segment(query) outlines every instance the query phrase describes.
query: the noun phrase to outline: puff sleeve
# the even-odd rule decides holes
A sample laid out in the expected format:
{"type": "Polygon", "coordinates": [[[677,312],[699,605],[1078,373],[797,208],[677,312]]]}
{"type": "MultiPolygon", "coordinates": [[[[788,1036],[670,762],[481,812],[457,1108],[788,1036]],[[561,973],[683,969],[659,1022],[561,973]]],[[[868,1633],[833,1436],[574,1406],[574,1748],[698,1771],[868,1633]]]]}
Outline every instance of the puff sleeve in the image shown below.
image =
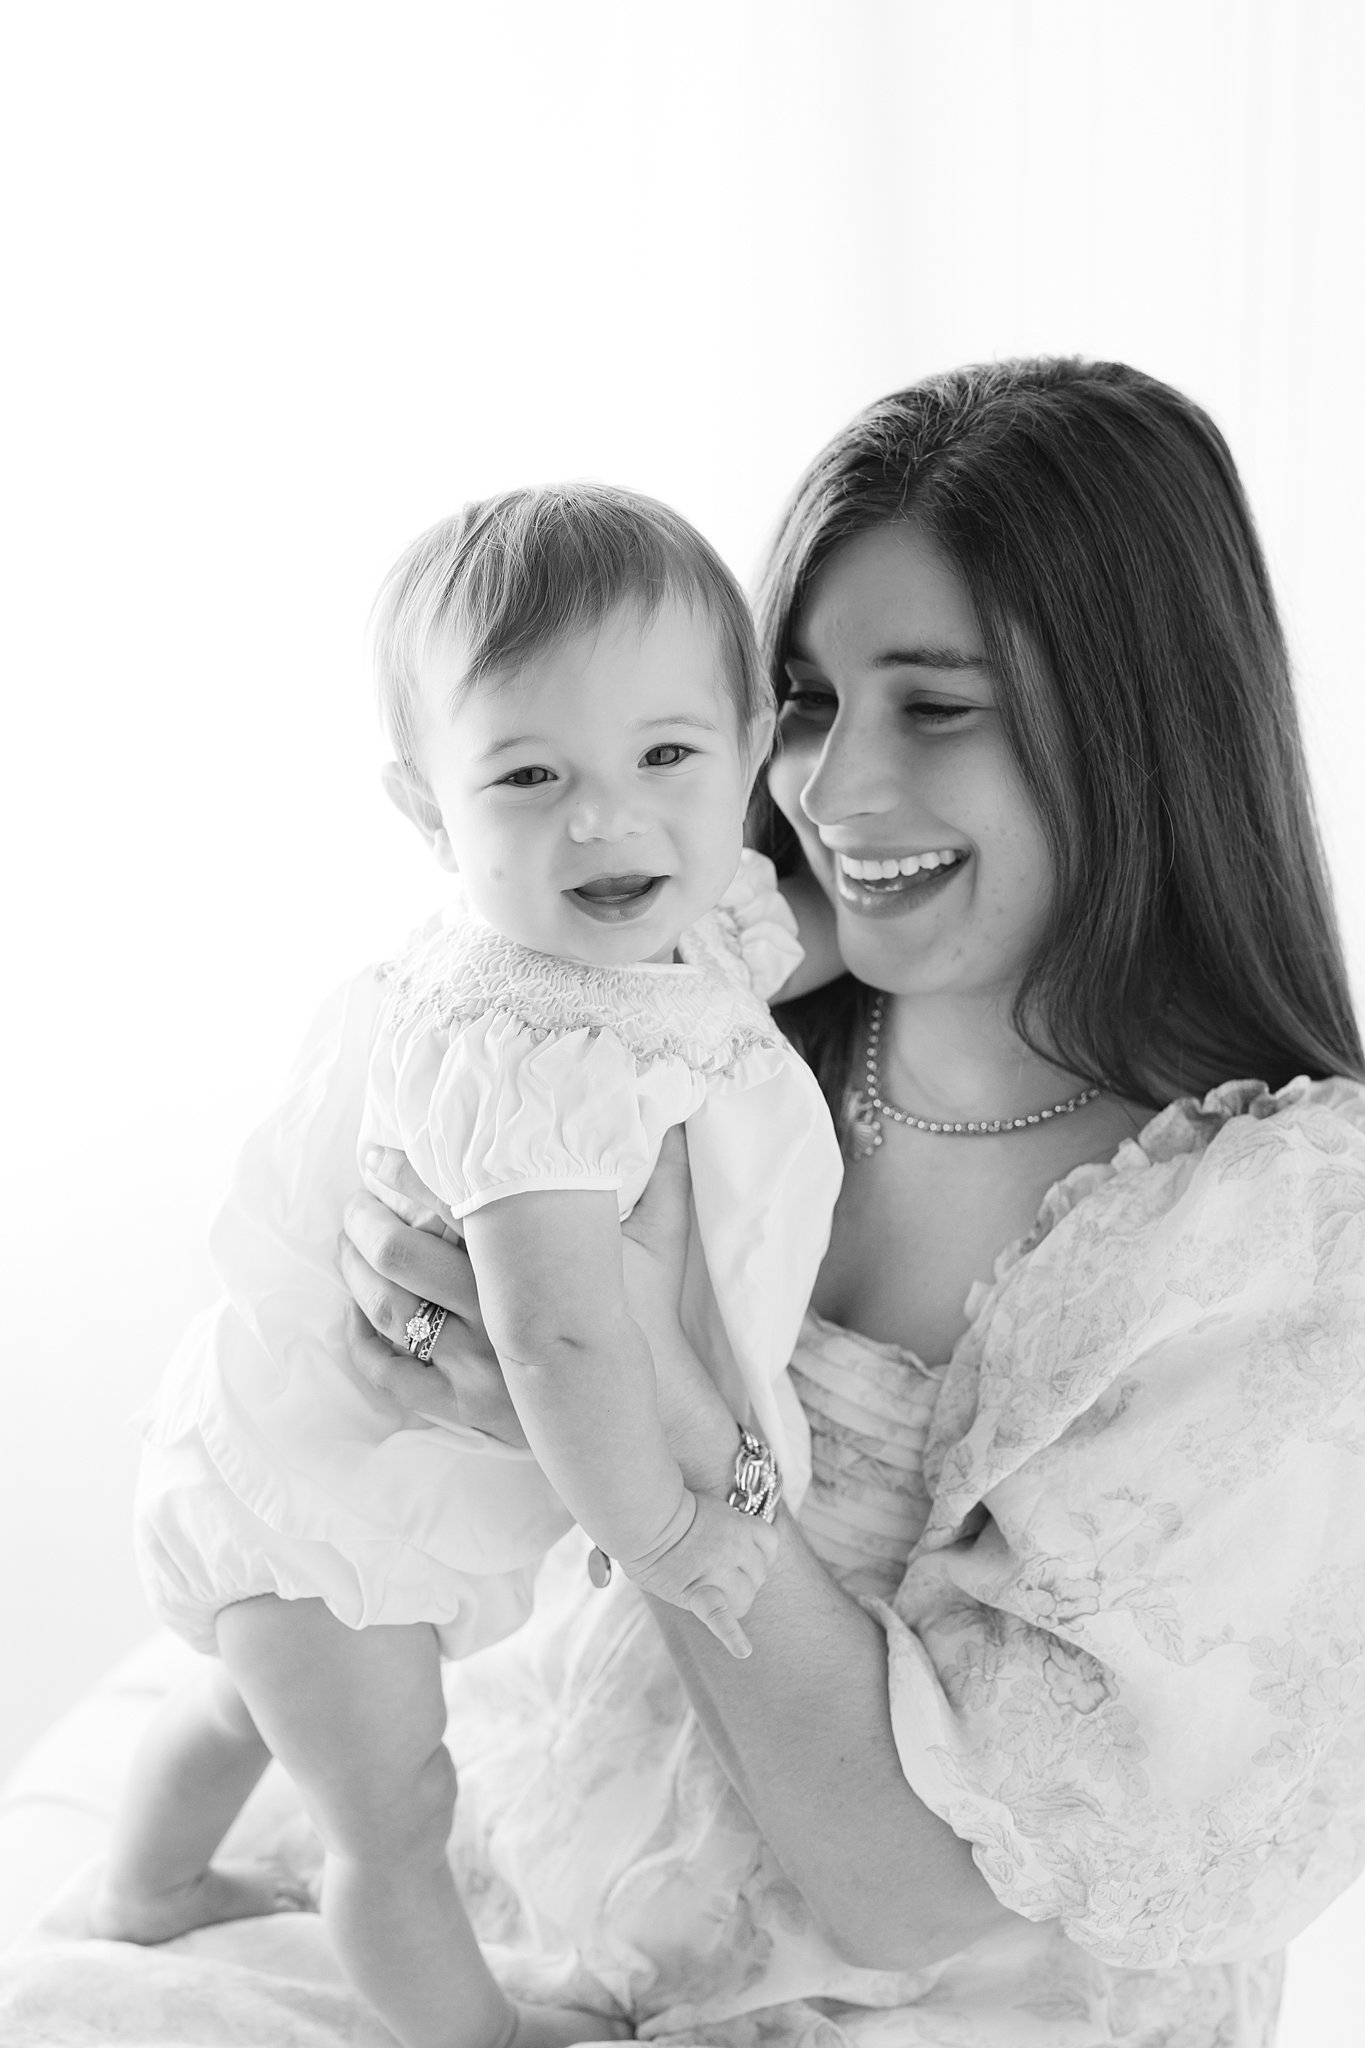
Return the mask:
{"type": "Polygon", "coordinates": [[[797,920],[781,893],[772,861],[752,848],[744,848],[735,877],[718,906],[733,931],[750,987],[764,1002],[771,1000],[801,965],[806,955],[799,939],[797,920]]]}
{"type": "Polygon", "coordinates": [[[400,1145],[421,1177],[459,1217],[503,1196],[532,1191],[615,1190],[626,1214],[650,1175],[664,1129],[688,1115],[701,1099],[703,1087],[680,1060],[642,1063],[614,1032],[603,1027],[540,1033],[515,1017],[493,1009],[445,1030],[420,1022],[379,1041],[371,1068],[371,1120],[383,1143],[400,1145]]]}
{"type": "Polygon", "coordinates": [[[1229,1084],[1198,1107],[1175,1105],[1109,1168],[1083,1168],[1061,1187],[1051,1227],[997,1276],[944,1380],[927,1461],[932,1513],[894,1601],[878,1609],[888,1630],[893,1728],[912,1788],[966,1840],[1001,1901],[1030,1920],[1060,1919],[1071,1938],[1103,1962],[1139,1968],[1245,1959],[1275,1950],[1308,1923],[1365,1865],[1365,1097],[1349,1083],[1298,1084],[1272,1098],[1256,1083],[1229,1084]]]}

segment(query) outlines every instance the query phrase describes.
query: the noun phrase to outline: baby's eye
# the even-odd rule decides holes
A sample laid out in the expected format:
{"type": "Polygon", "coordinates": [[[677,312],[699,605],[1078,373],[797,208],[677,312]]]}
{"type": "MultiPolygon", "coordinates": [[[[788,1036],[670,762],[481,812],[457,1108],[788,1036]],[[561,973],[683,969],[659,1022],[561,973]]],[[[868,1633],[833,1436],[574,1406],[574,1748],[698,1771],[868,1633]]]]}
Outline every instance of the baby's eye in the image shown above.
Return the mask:
{"type": "Polygon", "coordinates": [[[661,743],[646,751],[642,759],[644,765],[651,767],[668,767],[679,764],[696,750],[677,743],[661,743]]]}
{"type": "Polygon", "coordinates": [[[528,766],[511,772],[501,780],[504,785],[520,788],[534,787],[553,778],[550,771],[541,766],[528,766]]]}

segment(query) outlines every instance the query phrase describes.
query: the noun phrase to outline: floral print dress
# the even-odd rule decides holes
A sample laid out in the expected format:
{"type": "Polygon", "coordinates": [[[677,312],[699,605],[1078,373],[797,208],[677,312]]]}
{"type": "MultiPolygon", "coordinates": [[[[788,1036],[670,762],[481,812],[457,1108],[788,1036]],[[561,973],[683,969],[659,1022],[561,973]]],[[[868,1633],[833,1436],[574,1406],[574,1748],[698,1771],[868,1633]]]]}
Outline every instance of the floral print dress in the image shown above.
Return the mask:
{"type": "Polygon", "coordinates": [[[1262,2048],[1272,2040],[1285,1944],[1365,1866],[1365,1088],[1299,1080],[1275,1095],[1248,1081],[1169,1107],[1108,1163],[1081,1166],[1050,1192],[1032,1234],[1003,1255],[947,1368],[931,1373],[909,1354],[808,1317],[791,1371],[812,1427],[814,1477],[800,1520],[813,1549],[887,1629],[892,1720],[906,1777],[919,1796],[972,1845],[981,1872],[1018,1921],[920,1973],[874,1972],[845,1965],[820,1936],[713,1757],[642,1602],[626,1582],[593,1593],[573,1537],[549,1562],[531,1621],[519,1635],[447,1673],[451,1745],[461,1777],[454,1852],[477,1925],[506,1980],[526,1993],[628,2011],[644,2037],[669,2043],[889,2048],[1262,2048]]]}

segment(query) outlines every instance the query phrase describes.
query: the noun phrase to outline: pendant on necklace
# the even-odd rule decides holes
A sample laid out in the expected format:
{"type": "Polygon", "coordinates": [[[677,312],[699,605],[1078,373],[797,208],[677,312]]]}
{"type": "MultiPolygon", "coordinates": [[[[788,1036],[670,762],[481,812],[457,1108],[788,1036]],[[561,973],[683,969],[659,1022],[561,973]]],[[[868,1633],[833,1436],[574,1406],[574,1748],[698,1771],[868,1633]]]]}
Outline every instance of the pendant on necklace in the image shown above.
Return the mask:
{"type": "Polygon", "coordinates": [[[883,1143],[881,1120],[863,1094],[857,1090],[850,1090],[847,1100],[848,1126],[853,1159],[868,1159],[883,1143]]]}

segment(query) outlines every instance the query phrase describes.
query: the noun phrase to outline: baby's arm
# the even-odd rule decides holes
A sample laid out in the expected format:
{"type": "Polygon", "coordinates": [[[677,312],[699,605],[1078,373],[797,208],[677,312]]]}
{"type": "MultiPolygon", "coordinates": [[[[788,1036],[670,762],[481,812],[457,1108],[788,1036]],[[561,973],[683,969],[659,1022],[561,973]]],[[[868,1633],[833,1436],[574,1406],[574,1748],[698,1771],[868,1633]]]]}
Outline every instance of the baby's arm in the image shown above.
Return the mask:
{"type": "Polygon", "coordinates": [[[647,1342],[625,1307],[620,1230],[615,1194],[607,1191],[533,1192],[506,1196],[468,1215],[462,1224],[478,1284],[481,1312],[532,1451],[563,1501],[592,1539],[647,1591],[696,1613],[735,1655],[747,1656],[749,1645],[738,1624],[766,1575],[776,1543],[766,1524],[687,1488],[666,1440],[658,1413],[654,1366],[647,1342]]]}
{"type": "Polygon", "coordinates": [[[770,1000],[787,1001],[832,982],[845,972],[845,965],[839,950],[834,910],[820,886],[807,871],[781,879],[778,886],[785,901],[796,918],[799,938],[806,957],[770,1000]]]}

